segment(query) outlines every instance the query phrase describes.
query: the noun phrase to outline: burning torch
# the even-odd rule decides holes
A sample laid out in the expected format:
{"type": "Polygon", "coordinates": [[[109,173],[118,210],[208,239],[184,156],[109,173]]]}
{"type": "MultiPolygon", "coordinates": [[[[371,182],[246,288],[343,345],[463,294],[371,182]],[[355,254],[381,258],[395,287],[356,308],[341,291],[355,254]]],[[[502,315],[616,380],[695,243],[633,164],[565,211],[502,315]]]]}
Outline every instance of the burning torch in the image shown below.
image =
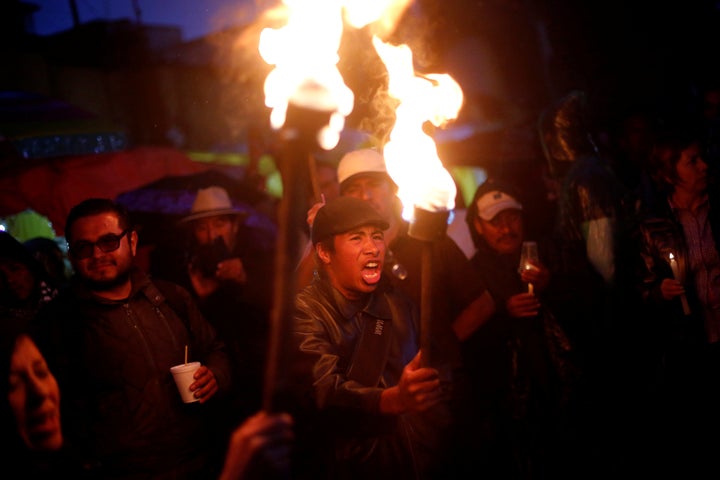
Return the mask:
{"type": "Polygon", "coordinates": [[[278,236],[276,248],[273,307],[270,318],[270,330],[263,391],[263,409],[271,411],[281,357],[288,350],[285,345],[294,303],[296,257],[299,250],[299,234],[303,225],[310,171],[307,159],[320,148],[330,150],[337,144],[346,116],[353,110],[354,94],[345,84],[336,66],[342,29],[342,6],[319,2],[305,2],[301,9],[298,1],[286,0],[281,11],[287,16],[287,23],[279,29],[264,28],[260,36],[259,51],[264,60],[275,67],[265,79],[265,104],[272,109],[270,117],[271,126],[280,132],[279,138],[281,142],[279,168],[283,182],[283,194],[278,211],[278,236]]]}
{"type": "Polygon", "coordinates": [[[424,131],[423,126],[428,121],[438,127],[455,118],[463,103],[463,95],[460,87],[450,76],[442,74],[415,75],[411,49],[405,45],[394,46],[374,37],[373,42],[375,49],[387,68],[389,76],[388,93],[400,102],[396,110],[396,121],[390,134],[390,139],[383,149],[388,172],[398,186],[398,196],[403,204],[403,217],[410,223],[408,235],[423,242],[421,261],[421,297],[420,308],[421,332],[420,345],[424,365],[430,365],[433,276],[432,254],[433,243],[443,238],[446,234],[450,213],[455,207],[456,186],[451,175],[444,167],[439,158],[434,140],[424,131]]]}

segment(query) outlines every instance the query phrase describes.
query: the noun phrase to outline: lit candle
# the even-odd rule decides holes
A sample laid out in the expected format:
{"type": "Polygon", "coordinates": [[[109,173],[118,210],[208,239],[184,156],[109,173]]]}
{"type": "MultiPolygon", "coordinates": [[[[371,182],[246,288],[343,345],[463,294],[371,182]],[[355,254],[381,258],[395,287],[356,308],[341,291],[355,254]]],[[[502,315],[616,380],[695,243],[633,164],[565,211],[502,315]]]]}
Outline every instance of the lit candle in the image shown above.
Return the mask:
{"type": "MultiPolygon", "coordinates": [[[[530,294],[534,294],[534,288],[532,283],[528,282],[528,293],[530,294]]],[[[530,264],[526,264],[525,268],[527,269],[525,270],[531,270],[535,268],[534,266],[530,264]]]]}
{"type": "Polygon", "coordinates": [[[669,261],[671,269],[672,269],[673,275],[675,279],[679,279],[679,275],[677,262],[673,254],[674,253],[669,253],[669,261]]]}
{"type": "MultiPolygon", "coordinates": [[[[675,257],[672,252],[669,255],[669,261],[671,269],[672,269],[673,275],[676,280],[680,280],[680,278],[677,261],[676,261],[675,257]]],[[[686,295],[683,293],[680,297],[683,309],[684,315],[689,315],[691,312],[689,305],[687,301],[686,295]]]]}
{"type": "MultiPolygon", "coordinates": [[[[525,263],[525,267],[524,265],[525,270],[538,270],[538,268],[534,265],[530,263],[525,263]]],[[[534,294],[534,287],[532,283],[528,282],[528,293],[530,294],[534,294]]]]}

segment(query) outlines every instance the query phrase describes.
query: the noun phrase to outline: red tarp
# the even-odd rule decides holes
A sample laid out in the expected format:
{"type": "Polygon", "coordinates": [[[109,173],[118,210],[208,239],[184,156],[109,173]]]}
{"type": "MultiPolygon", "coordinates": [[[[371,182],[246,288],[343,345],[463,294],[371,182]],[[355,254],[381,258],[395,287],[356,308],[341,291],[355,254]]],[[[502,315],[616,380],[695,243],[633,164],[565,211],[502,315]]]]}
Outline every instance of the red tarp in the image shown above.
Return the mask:
{"type": "Polygon", "coordinates": [[[195,162],[182,152],[169,147],[141,147],[112,153],[48,159],[13,174],[0,174],[0,217],[12,215],[27,209],[31,209],[49,218],[58,237],[64,235],[64,221],[71,207],[89,197],[115,198],[120,194],[140,187],[167,176],[186,175],[208,170],[211,166],[195,162]]]}

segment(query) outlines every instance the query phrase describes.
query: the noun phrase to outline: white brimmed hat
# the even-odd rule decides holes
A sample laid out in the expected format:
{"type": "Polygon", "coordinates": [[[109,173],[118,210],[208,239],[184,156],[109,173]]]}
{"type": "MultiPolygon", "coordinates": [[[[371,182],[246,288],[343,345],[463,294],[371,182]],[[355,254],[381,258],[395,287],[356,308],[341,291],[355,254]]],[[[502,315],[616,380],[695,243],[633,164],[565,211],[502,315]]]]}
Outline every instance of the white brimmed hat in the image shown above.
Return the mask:
{"type": "Polygon", "coordinates": [[[224,188],[216,186],[199,189],[190,211],[189,215],[180,220],[180,224],[203,218],[222,215],[232,215],[245,216],[246,213],[233,205],[227,192],[224,188]]]}
{"type": "Polygon", "coordinates": [[[373,173],[382,173],[387,175],[387,171],[384,158],[380,153],[373,149],[369,148],[365,148],[347,152],[340,160],[337,168],[338,182],[341,184],[355,175],[373,173]]]}
{"type": "Polygon", "coordinates": [[[522,210],[522,205],[513,197],[499,190],[493,190],[482,195],[477,201],[478,216],[486,221],[490,221],[500,212],[507,209],[511,209],[522,210]]]}

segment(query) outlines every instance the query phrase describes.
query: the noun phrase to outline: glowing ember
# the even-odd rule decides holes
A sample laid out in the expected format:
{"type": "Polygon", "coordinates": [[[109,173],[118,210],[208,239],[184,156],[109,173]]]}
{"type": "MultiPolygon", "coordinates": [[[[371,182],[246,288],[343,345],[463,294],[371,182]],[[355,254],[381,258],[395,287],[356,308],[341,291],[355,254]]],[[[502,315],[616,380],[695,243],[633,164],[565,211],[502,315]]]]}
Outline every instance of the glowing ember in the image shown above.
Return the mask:
{"type": "Polygon", "coordinates": [[[332,113],[329,124],[318,133],[318,142],[322,148],[330,150],[337,144],[346,116],[353,110],[354,94],[345,84],[337,68],[338,50],[343,29],[342,4],[332,0],[284,0],[288,24],[278,29],[265,28],[260,34],[259,51],[264,60],[275,67],[265,80],[265,104],[272,109],[270,121],[273,128],[278,129],[284,125],[289,102],[297,106],[332,113]]]}
{"type": "Polygon", "coordinates": [[[456,186],[451,175],[444,167],[438,156],[434,140],[423,131],[423,124],[427,121],[438,127],[455,118],[462,106],[463,96],[461,88],[449,75],[435,74],[420,76],[415,75],[411,49],[405,45],[393,46],[373,37],[373,45],[389,72],[389,94],[400,101],[396,114],[396,122],[390,135],[390,140],[384,148],[387,170],[399,188],[398,194],[404,206],[403,216],[410,221],[416,207],[429,211],[451,210],[455,207],[456,186]]]}

